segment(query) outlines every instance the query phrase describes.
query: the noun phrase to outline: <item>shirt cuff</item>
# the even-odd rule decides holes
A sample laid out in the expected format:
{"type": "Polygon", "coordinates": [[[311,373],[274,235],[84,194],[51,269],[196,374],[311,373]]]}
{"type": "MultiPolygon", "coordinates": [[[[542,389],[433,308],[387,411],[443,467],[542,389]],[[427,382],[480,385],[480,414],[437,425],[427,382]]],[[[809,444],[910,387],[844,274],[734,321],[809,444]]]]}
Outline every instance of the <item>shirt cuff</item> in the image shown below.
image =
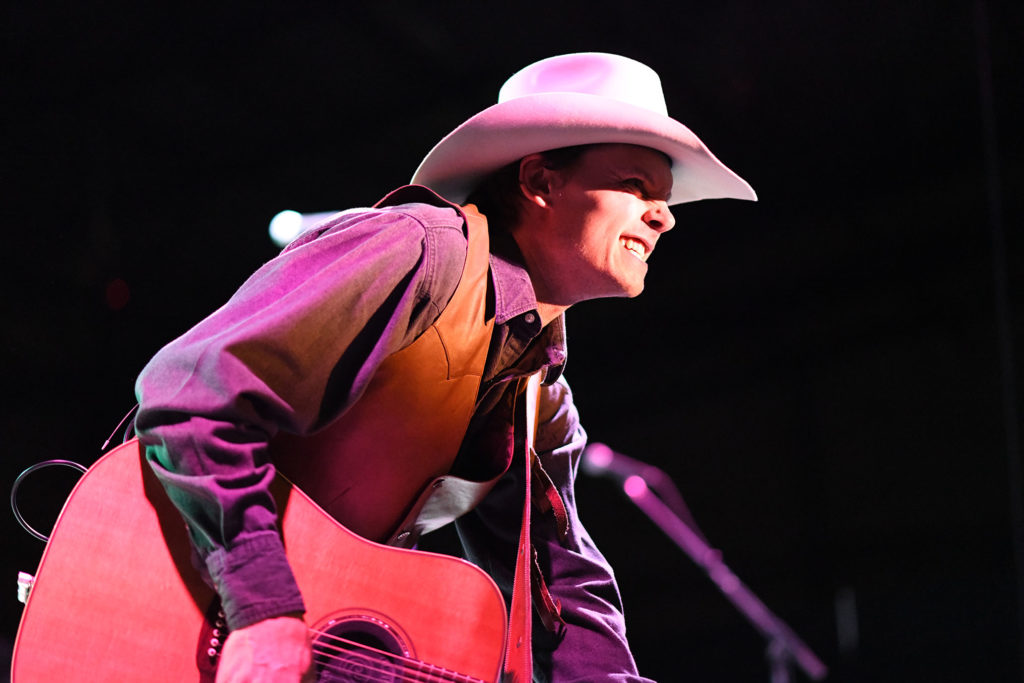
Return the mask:
{"type": "Polygon", "coordinates": [[[229,629],[236,630],[268,618],[304,612],[305,607],[279,535],[272,531],[253,533],[238,541],[229,549],[220,549],[213,552],[205,559],[214,588],[220,596],[229,629]]]}

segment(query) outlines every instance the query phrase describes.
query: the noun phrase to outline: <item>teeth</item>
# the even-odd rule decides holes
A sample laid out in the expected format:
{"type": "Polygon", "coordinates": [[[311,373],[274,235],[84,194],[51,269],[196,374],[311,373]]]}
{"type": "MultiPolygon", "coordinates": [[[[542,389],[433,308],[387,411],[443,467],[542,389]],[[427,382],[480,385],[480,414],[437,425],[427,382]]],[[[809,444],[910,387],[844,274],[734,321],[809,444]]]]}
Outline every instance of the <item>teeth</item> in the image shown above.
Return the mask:
{"type": "Polygon", "coordinates": [[[623,242],[626,249],[635,255],[639,260],[644,261],[646,257],[646,249],[644,243],[632,238],[623,238],[623,242]]]}

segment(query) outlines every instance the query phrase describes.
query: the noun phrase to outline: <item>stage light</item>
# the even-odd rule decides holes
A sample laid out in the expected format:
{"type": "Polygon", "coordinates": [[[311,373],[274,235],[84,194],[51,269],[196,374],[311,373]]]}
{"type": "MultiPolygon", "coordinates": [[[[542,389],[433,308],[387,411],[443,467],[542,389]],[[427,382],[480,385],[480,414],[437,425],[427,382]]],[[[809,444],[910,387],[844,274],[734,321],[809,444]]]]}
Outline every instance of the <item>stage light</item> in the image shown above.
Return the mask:
{"type": "Polygon", "coordinates": [[[318,223],[337,212],[322,212],[303,214],[293,210],[284,210],[275,215],[271,220],[269,226],[269,233],[272,240],[278,247],[283,247],[318,223]]]}
{"type": "Polygon", "coordinates": [[[272,240],[275,244],[282,247],[288,243],[302,232],[303,222],[302,214],[293,210],[284,210],[275,215],[270,222],[269,227],[269,233],[272,240]]]}

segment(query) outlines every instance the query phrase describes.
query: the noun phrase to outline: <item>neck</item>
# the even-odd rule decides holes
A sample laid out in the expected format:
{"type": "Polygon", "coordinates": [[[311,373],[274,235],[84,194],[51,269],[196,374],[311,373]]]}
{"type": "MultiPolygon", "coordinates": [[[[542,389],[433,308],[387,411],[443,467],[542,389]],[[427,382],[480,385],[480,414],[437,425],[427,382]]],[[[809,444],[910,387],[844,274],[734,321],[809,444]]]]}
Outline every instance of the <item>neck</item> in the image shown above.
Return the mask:
{"type": "Polygon", "coordinates": [[[564,304],[550,303],[546,300],[543,281],[537,277],[536,271],[531,268],[531,263],[525,256],[511,230],[497,230],[491,237],[491,249],[505,258],[522,264],[530,275],[535,294],[537,298],[537,311],[544,327],[568,309],[569,305],[564,304]]]}

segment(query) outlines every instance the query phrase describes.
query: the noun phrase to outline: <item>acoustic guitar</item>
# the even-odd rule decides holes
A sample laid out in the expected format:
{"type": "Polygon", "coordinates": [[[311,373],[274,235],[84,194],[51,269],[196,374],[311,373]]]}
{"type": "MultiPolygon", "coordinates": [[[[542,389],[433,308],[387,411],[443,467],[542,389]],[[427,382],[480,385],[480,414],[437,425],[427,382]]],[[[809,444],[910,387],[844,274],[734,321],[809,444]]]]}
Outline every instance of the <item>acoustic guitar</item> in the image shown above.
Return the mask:
{"type": "MultiPolygon", "coordinates": [[[[186,526],[149,467],[135,439],[106,453],[80,480],[66,502],[41,559],[20,624],[12,660],[13,683],[157,681],[170,683],[213,682],[225,631],[217,597],[193,567],[186,526]]],[[[348,531],[284,478],[277,477],[274,488],[285,547],[307,607],[306,620],[311,629],[318,683],[423,681],[494,682],[501,676],[507,620],[503,598],[494,582],[480,568],[457,558],[375,544],[348,531]]]]}

